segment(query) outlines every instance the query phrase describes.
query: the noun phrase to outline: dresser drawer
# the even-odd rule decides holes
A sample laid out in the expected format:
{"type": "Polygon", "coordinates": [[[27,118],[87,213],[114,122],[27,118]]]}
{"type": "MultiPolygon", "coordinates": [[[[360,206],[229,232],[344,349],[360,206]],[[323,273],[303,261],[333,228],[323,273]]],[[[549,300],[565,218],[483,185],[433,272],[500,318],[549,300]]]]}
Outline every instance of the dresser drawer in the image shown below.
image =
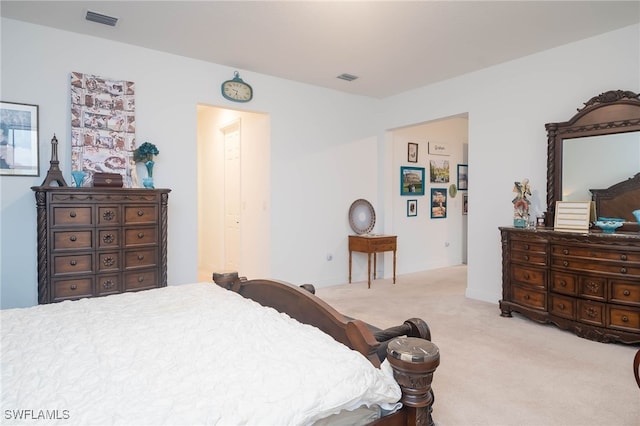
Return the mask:
{"type": "Polygon", "coordinates": [[[82,278],[59,280],[55,280],[53,286],[53,295],[54,301],[79,298],[92,296],[93,292],[93,280],[90,276],[86,278],[82,278]]]}
{"type": "Polygon", "coordinates": [[[518,304],[532,308],[541,310],[546,312],[546,293],[541,291],[537,291],[519,286],[515,285],[513,288],[513,301],[518,304]]]}
{"type": "Polygon", "coordinates": [[[96,295],[105,295],[118,293],[122,292],[121,287],[121,282],[119,274],[109,274],[105,275],[101,274],[96,277],[96,295]]]}
{"type": "Polygon", "coordinates": [[[539,287],[546,288],[546,271],[541,269],[529,268],[523,267],[519,265],[511,265],[511,271],[512,277],[515,281],[533,286],[539,287]]]}
{"type": "Polygon", "coordinates": [[[626,308],[610,305],[609,308],[609,327],[626,331],[636,332],[640,332],[640,310],[630,308],[626,308]]]}
{"type": "Polygon", "coordinates": [[[546,242],[542,241],[525,241],[521,240],[513,239],[510,243],[511,250],[515,250],[533,252],[546,253],[546,246],[547,248],[546,242]]]}
{"type": "Polygon", "coordinates": [[[551,286],[551,291],[558,293],[573,295],[577,295],[577,279],[575,275],[569,274],[560,273],[552,271],[550,286],[551,286]]]}
{"type": "Polygon", "coordinates": [[[120,208],[116,205],[100,205],[97,207],[98,211],[97,219],[98,223],[98,226],[116,226],[121,223],[120,216],[120,208]]]}
{"type": "Polygon", "coordinates": [[[98,262],[96,266],[97,272],[99,273],[119,270],[121,268],[120,253],[118,252],[99,252],[97,256],[98,256],[98,262]]]}
{"type": "Polygon", "coordinates": [[[640,281],[635,282],[613,279],[611,279],[609,284],[610,288],[610,294],[609,301],[616,303],[631,305],[640,306],[640,281]]]}
{"type": "Polygon", "coordinates": [[[136,224],[153,223],[157,222],[158,218],[158,213],[156,205],[144,205],[140,206],[124,206],[125,212],[124,216],[125,218],[125,224],[136,224]]]}
{"type": "Polygon", "coordinates": [[[605,304],[601,303],[584,300],[577,300],[577,320],[586,323],[599,326],[605,326],[605,304]]]}
{"type": "Polygon", "coordinates": [[[573,320],[575,320],[575,315],[577,300],[569,297],[566,297],[553,294],[550,294],[550,299],[549,312],[554,315],[573,320]]]}
{"type": "Polygon", "coordinates": [[[114,229],[102,229],[98,230],[98,234],[97,245],[98,249],[111,249],[119,247],[120,243],[120,232],[118,228],[114,229]]]}
{"type": "Polygon", "coordinates": [[[518,262],[538,265],[542,265],[542,266],[547,264],[547,255],[543,253],[534,252],[518,251],[511,251],[511,257],[512,261],[516,261],[518,262]]]}
{"type": "Polygon", "coordinates": [[[155,248],[143,249],[129,250],[125,252],[125,269],[154,267],[157,263],[157,249],[155,248]]]}
{"type": "Polygon", "coordinates": [[[158,242],[157,237],[157,231],[155,227],[149,228],[137,228],[125,229],[125,239],[124,243],[125,247],[129,247],[143,245],[155,244],[158,242]]]}
{"type": "Polygon", "coordinates": [[[157,287],[157,270],[146,270],[144,271],[129,272],[124,274],[124,279],[125,291],[139,290],[148,289],[152,288],[157,287]]]}
{"type": "Polygon", "coordinates": [[[93,253],[88,253],[86,254],[59,255],[53,256],[53,268],[52,273],[55,277],[57,275],[68,274],[89,273],[93,272],[93,253]]]}
{"type": "Polygon", "coordinates": [[[587,276],[580,276],[578,286],[578,296],[592,299],[605,301],[607,293],[606,292],[606,279],[601,277],[587,276]]]}
{"type": "Polygon", "coordinates": [[[640,264],[632,264],[624,262],[619,262],[596,260],[579,259],[556,257],[552,257],[552,265],[561,268],[575,270],[593,271],[616,274],[621,274],[629,276],[635,276],[640,277],[640,264]]]}
{"type": "Polygon", "coordinates": [[[84,250],[91,249],[93,244],[93,230],[75,230],[73,231],[53,231],[53,250],[84,250]]]}
{"type": "Polygon", "coordinates": [[[93,225],[92,206],[75,206],[71,207],[67,206],[60,206],[54,205],[52,208],[52,226],[70,226],[93,225]]]}
{"type": "Polygon", "coordinates": [[[607,249],[603,247],[595,246],[579,246],[557,245],[552,245],[552,255],[565,256],[582,257],[597,260],[606,260],[621,261],[640,262],[640,251],[618,250],[607,249]]]}

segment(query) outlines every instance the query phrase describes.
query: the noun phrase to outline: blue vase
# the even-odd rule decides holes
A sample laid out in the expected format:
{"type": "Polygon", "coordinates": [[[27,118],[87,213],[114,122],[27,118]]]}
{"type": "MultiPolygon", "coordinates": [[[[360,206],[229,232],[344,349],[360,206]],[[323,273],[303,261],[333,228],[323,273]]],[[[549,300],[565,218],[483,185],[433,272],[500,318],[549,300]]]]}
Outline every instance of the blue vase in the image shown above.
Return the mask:
{"type": "Polygon", "coordinates": [[[146,166],[148,176],[144,178],[143,179],[143,186],[146,188],[152,189],[154,188],[153,175],[153,169],[155,162],[152,160],[150,160],[145,162],[145,168],[146,166]]]}
{"type": "Polygon", "coordinates": [[[632,213],[636,219],[636,220],[640,225],[640,210],[636,210],[632,212],[632,213]]]}
{"type": "Polygon", "coordinates": [[[76,187],[81,187],[86,175],[84,171],[81,171],[77,170],[71,172],[73,179],[74,182],[76,187]]]}

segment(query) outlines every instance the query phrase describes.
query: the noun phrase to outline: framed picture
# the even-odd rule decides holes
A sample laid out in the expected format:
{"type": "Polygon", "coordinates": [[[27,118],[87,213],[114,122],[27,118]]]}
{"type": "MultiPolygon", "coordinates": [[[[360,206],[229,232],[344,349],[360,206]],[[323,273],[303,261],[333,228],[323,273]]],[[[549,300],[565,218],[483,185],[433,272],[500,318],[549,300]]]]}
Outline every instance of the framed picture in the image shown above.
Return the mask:
{"type": "Polygon", "coordinates": [[[457,167],[457,182],[458,190],[468,190],[468,165],[464,164],[458,164],[457,167]]]}
{"type": "Polygon", "coordinates": [[[430,160],[430,183],[449,183],[449,170],[450,168],[448,160],[430,160]]]}
{"type": "Polygon", "coordinates": [[[431,219],[437,219],[446,218],[447,214],[447,188],[431,188],[431,219]]]}
{"type": "Polygon", "coordinates": [[[428,150],[429,154],[434,155],[450,156],[450,152],[449,145],[447,144],[441,143],[429,142],[428,145],[428,150]]]}
{"type": "Polygon", "coordinates": [[[468,213],[468,194],[464,193],[466,194],[463,194],[463,204],[462,213],[463,215],[467,215],[468,213]]]}
{"type": "Polygon", "coordinates": [[[39,176],[39,148],[38,125],[38,106],[34,105],[4,102],[0,102],[0,175],[25,176],[39,176]]]}
{"type": "Polygon", "coordinates": [[[400,196],[409,195],[424,195],[424,183],[425,169],[420,167],[410,167],[402,166],[400,173],[400,196]]]}
{"type": "Polygon", "coordinates": [[[566,230],[581,232],[588,232],[590,219],[592,215],[592,201],[578,202],[574,202],[556,201],[556,211],[554,221],[554,229],[559,231],[566,230]]]}
{"type": "Polygon", "coordinates": [[[418,144],[416,143],[408,143],[408,162],[415,163],[419,162],[418,161],[418,144]]]}
{"type": "Polygon", "coordinates": [[[417,201],[418,200],[415,199],[411,200],[407,200],[407,216],[410,217],[417,216],[417,201]]]}

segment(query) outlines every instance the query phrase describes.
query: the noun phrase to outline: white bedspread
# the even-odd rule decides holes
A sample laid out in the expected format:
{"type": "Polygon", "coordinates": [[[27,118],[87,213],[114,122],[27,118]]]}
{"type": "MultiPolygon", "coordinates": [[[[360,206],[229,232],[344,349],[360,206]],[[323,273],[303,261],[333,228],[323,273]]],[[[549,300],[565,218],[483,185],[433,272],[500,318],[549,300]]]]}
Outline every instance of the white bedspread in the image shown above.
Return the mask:
{"type": "Polygon", "coordinates": [[[210,283],[199,283],[91,299],[1,311],[2,423],[9,424],[101,425],[106,424],[192,425],[203,424],[238,425],[304,425],[344,409],[353,409],[363,404],[394,404],[400,399],[400,391],[388,367],[376,369],[360,354],[335,341],[322,332],[210,283]]]}

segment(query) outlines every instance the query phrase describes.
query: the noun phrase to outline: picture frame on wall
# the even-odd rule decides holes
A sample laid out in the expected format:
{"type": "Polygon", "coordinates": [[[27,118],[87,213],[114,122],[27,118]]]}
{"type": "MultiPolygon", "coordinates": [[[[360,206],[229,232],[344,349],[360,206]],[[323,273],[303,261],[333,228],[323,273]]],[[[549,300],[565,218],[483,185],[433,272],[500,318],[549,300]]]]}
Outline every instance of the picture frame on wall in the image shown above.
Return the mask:
{"type": "Polygon", "coordinates": [[[0,101],[0,175],[15,176],[39,176],[39,116],[39,109],[38,105],[16,103],[0,101]]]}
{"type": "Polygon", "coordinates": [[[468,190],[468,165],[466,164],[458,164],[457,167],[457,182],[458,190],[468,190]]]}
{"type": "Polygon", "coordinates": [[[431,219],[442,219],[447,217],[447,188],[431,188],[431,219]]]}
{"type": "Polygon", "coordinates": [[[417,216],[417,199],[413,199],[411,200],[407,200],[407,217],[413,217],[417,216]]]}
{"type": "Polygon", "coordinates": [[[449,183],[450,165],[449,160],[437,159],[431,159],[430,162],[430,183],[449,183]]]}
{"type": "Polygon", "coordinates": [[[417,163],[418,161],[418,144],[409,142],[408,145],[408,156],[407,161],[411,163],[417,163]]]}
{"type": "Polygon", "coordinates": [[[400,172],[400,196],[423,195],[425,190],[424,185],[425,169],[421,167],[402,166],[400,172]]]}
{"type": "Polygon", "coordinates": [[[466,194],[463,194],[463,203],[462,214],[464,215],[468,215],[468,194],[464,193],[466,194]]]}

